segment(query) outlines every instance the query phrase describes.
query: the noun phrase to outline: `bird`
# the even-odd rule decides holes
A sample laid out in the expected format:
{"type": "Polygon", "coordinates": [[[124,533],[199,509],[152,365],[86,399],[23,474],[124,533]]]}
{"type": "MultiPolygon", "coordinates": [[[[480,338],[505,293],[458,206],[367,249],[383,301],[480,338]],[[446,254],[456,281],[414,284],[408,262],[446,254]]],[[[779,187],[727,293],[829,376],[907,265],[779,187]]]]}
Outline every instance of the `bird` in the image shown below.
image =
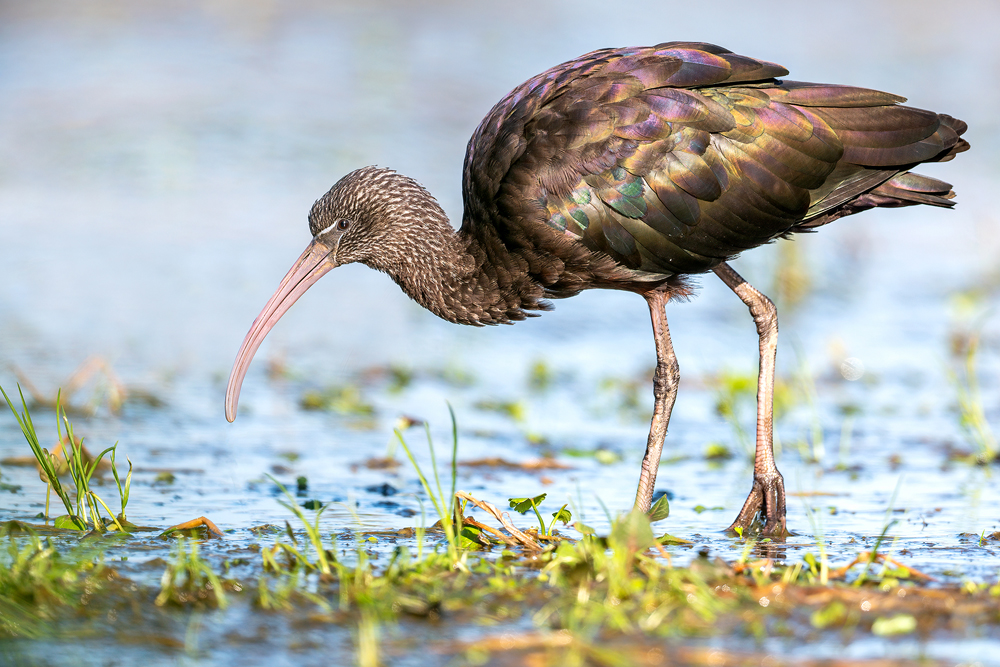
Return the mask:
{"type": "Polygon", "coordinates": [[[457,232],[436,200],[418,181],[387,168],[368,166],[347,174],[313,204],[307,220],[312,239],[254,322],[237,355],[227,386],[224,412],[231,423],[236,417],[240,389],[255,351],[276,322],[309,287],[335,267],[358,262],[389,275],[415,302],[448,322],[475,326],[510,324],[551,309],[551,299],[568,298],[590,288],[635,292],[647,301],[654,335],[653,412],[633,510],[650,513],[661,453],[680,380],[666,317],[666,303],[692,295],[692,276],[713,272],[747,305],[759,335],[756,443],[751,491],[728,531],[782,537],[788,534],[784,484],[773,454],[773,395],[778,326],[775,304],[728,265],[742,252],[872,208],[923,205],[953,208],[952,185],[910,170],[921,163],[946,161],[969,148],[965,123],[948,115],[906,106],[904,97],[860,87],[792,81],[784,67],[701,42],[667,42],[655,46],[599,49],[554,67],[517,86],[491,109],[470,138],[465,155],[462,187],[464,214],[457,232]]]}

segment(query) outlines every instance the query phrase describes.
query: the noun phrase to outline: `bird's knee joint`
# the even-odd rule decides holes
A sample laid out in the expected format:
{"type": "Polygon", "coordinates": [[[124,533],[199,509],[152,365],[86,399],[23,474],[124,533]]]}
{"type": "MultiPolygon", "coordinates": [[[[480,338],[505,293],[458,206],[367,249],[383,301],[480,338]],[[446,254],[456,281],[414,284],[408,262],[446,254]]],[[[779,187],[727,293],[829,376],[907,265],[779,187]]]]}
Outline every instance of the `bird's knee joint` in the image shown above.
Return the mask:
{"type": "Polygon", "coordinates": [[[762,336],[766,334],[777,330],[777,310],[773,302],[767,297],[761,294],[761,298],[753,303],[750,307],[751,314],[757,326],[758,334],[762,336]]]}

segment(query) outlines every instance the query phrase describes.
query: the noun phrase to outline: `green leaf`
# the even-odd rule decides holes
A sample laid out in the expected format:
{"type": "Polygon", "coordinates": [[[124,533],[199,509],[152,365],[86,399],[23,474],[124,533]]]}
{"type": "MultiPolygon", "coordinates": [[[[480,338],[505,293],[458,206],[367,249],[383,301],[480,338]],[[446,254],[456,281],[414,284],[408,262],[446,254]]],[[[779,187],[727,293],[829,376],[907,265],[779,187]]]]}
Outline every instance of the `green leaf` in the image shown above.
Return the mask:
{"type": "Polygon", "coordinates": [[[123,514],[119,514],[117,517],[118,522],[126,532],[131,533],[143,528],[126,520],[123,514]]]}
{"type": "Polygon", "coordinates": [[[721,506],[708,507],[699,504],[692,509],[698,514],[700,514],[706,511],[720,511],[726,509],[721,506]]]}
{"type": "Polygon", "coordinates": [[[491,544],[489,538],[476,526],[466,524],[461,527],[459,535],[459,541],[462,549],[471,549],[475,550],[480,549],[491,544]]]}
{"type": "Polygon", "coordinates": [[[572,519],[572,515],[569,509],[564,507],[558,511],[551,514],[556,520],[561,522],[565,525],[569,524],[572,519]]]}
{"type": "Polygon", "coordinates": [[[651,528],[648,516],[638,511],[633,511],[614,522],[609,537],[609,545],[615,552],[632,555],[643,552],[654,544],[655,540],[651,528]]]}
{"type": "Polygon", "coordinates": [[[305,393],[300,400],[301,408],[308,410],[322,410],[348,416],[370,416],[375,414],[375,407],[367,401],[359,387],[354,385],[346,385],[344,386],[332,386],[322,391],[310,391],[305,393]]]}
{"type": "Polygon", "coordinates": [[[603,465],[610,465],[619,462],[622,458],[621,454],[610,450],[600,448],[594,451],[594,457],[597,462],[603,465]]]}
{"type": "Polygon", "coordinates": [[[663,495],[654,503],[647,513],[647,516],[650,522],[655,522],[667,518],[669,515],[669,504],[667,496],[663,495]]]}
{"type": "Polygon", "coordinates": [[[733,455],[730,449],[724,445],[719,443],[711,443],[706,447],[705,458],[711,460],[723,460],[732,458],[733,455]]]}
{"type": "Polygon", "coordinates": [[[548,495],[544,493],[532,498],[509,498],[509,506],[520,514],[524,514],[533,509],[533,507],[538,507],[545,498],[548,495]]]}
{"type": "Polygon", "coordinates": [[[35,532],[30,524],[15,520],[8,520],[0,524],[0,536],[19,535],[27,534],[28,535],[35,535],[35,532]]]}
{"type": "Polygon", "coordinates": [[[811,571],[815,574],[819,574],[819,567],[815,557],[811,552],[806,552],[803,556],[804,561],[809,565],[811,571]]]}
{"type": "Polygon", "coordinates": [[[891,617],[881,617],[876,619],[873,624],[872,629],[873,634],[880,636],[887,636],[912,633],[916,628],[917,624],[915,617],[909,614],[898,614],[891,617]]]}
{"type": "Polygon", "coordinates": [[[168,471],[163,471],[158,473],[154,479],[153,484],[163,484],[167,485],[175,483],[176,478],[174,474],[168,471]]]}
{"type": "Polygon", "coordinates": [[[527,415],[527,403],[522,401],[483,400],[474,404],[474,408],[484,411],[497,413],[505,415],[509,417],[516,422],[524,422],[527,415]]]}
{"type": "Polygon", "coordinates": [[[692,544],[692,542],[677,537],[666,533],[656,539],[661,545],[675,545],[692,544]]]}
{"type": "Polygon", "coordinates": [[[554,373],[544,360],[537,360],[532,365],[529,374],[529,384],[531,388],[536,391],[544,391],[551,387],[554,380],[554,373]]]}
{"type": "Polygon", "coordinates": [[[835,600],[822,609],[817,610],[811,614],[810,621],[814,628],[823,629],[835,624],[839,624],[847,616],[847,610],[844,604],[840,600],[835,600]]]}
{"type": "Polygon", "coordinates": [[[578,521],[573,524],[573,528],[583,535],[592,535],[596,533],[595,529],[579,521],[578,521]]]}
{"type": "Polygon", "coordinates": [[[54,519],[54,527],[59,529],[80,530],[85,530],[81,527],[82,521],[73,515],[62,515],[54,519]]]}

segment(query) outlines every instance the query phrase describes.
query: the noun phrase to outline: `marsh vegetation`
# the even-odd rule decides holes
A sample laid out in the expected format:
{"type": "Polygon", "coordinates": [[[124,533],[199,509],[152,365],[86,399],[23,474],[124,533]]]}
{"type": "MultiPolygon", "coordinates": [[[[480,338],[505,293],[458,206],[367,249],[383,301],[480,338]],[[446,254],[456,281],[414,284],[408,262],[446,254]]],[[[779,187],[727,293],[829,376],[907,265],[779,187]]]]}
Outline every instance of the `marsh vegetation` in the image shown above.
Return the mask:
{"type": "MultiPolygon", "coordinates": [[[[162,484],[179,485],[178,478],[138,473],[130,457],[122,471],[116,444],[91,457],[60,405],[33,409],[57,420],[56,443],[64,458],[42,444],[27,400],[11,408],[39,475],[31,487],[15,492],[37,498],[54,495],[65,509],[5,521],[6,552],[0,555],[0,615],[7,659],[45,663],[48,645],[106,648],[97,653],[110,660],[137,642],[162,660],[226,660],[252,645],[266,651],[290,650],[305,660],[332,655],[338,664],[380,665],[416,663],[430,651],[440,663],[568,665],[744,664],[828,661],[834,646],[862,645],[874,637],[893,649],[892,665],[934,658],[935,646],[992,639],[1000,628],[1000,580],[978,568],[967,574],[943,567],[900,529],[898,486],[886,502],[880,530],[837,544],[824,535],[824,517],[854,509],[845,496],[803,494],[809,528],[786,540],[675,534],[667,494],[662,495],[657,517],[609,511],[598,496],[579,489],[560,503],[547,493],[497,500],[495,483],[474,494],[459,489],[492,476],[517,479],[528,490],[549,475],[567,475],[572,466],[540,466],[538,461],[588,461],[599,469],[619,462],[539,443],[545,456],[519,464],[503,460],[462,461],[460,428],[454,412],[445,453],[437,449],[430,425],[412,418],[398,420],[386,457],[371,457],[353,471],[378,471],[387,481],[373,490],[386,510],[415,506],[407,526],[375,529],[356,499],[317,498],[307,475],[283,485],[299,458],[290,454],[248,489],[273,500],[269,524],[228,526],[223,532],[206,516],[169,527],[139,527],[126,519],[125,508],[142,506],[162,484]],[[118,494],[115,513],[95,490],[109,484],[118,494]]],[[[730,373],[705,378],[704,393],[730,425],[730,433],[687,461],[711,469],[752,459],[745,445],[746,404],[755,388],[751,377],[730,373]]],[[[959,358],[966,384],[956,384],[956,417],[975,456],[948,454],[943,463],[963,469],[963,475],[988,474],[993,460],[979,455],[990,424],[969,428],[970,415],[983,414],[974,390],[976,360],[974,347],[959,358]]],[[[800,439],[784,441],[806,466],[822,469],[825,448],[814,430],[815,406],[792,395],[809,396],[809,386],[780,400],[779,424],[797,410],[805,411],[800,439]]],[[[994,564],[998,534],[984,531],[953,547],[994,564]]],[[[359,396],[398,392],[391,375],[366,371],[354,386],[359,396]]],[[[841,442],[832,474],[849,476],[851,443],[841,442]]],[[[697,506],[689,510],[721,520],[723,507],[697,506]]],[[[333,405],[326,407],[346,424],[356,417],[333,405]]],[[[889,664],[869,653],[850,664],[889,664]]],[[[506,412],[512,429],[523,429],[524,416],[506,412]]],[[[814,382],[800,376],[784,381],[783,388],[814,382]]],[[[536,361],[527,375],[531,384],[541,372],[536,361]]],[[[478,404],[478,410],[492,415],[493,406],[478,404]]],[[[358,413],[373,414],[364,400],[358,413]]]]}

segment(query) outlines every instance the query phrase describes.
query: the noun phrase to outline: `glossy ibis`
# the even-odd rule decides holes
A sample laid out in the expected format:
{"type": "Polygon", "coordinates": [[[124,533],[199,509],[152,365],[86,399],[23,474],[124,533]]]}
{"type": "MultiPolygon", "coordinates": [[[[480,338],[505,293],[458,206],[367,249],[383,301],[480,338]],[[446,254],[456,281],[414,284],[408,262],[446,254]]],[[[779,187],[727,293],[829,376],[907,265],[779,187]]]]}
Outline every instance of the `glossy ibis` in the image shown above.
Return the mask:
{"type": "Polygon", "coordinates": [[[226,417],[235,420],[240,388],[253,355],[272,326],[309,287],[334,267],[358,261],[387,274],[416,302],[449,322],[474,325],[511,323],[552,307],[546,298],[566,298],[590,288],[618,289],[643,295],[651,312],[657,362],[653,377],[654,411],[635,502],[637,510],[648,511],[679,376],[664,310],[667,301],[690,294],[686,276],[713,271],[745,302],[757,325],[760,354],[755,466],[751,493],[730,529],[747,529],[760,514],[763,534],[785,534],[785,494],[772,451],[772,400],[777,330],[776,309],[770,300],[746,282],[726,263],[743,251],[872,208],[923,204],[951,208],[954,195],[949,184],[908,171],[921,162],[946,161],[969,146],[960,136],[967,125],[947,115],[903,106],[904,97],[862,88],[788,81],[783,66],[738,55],[711,44],[672,42],[651,47],[598,50],[548,70],[514,89],[489,112],[468,143],[464,166],[462,227],[456,233],[436,200],[414,180],[386,168],[366,167],[348,174],[314,204],[308,218],[312,240],[255,321],[238,354],[227,387],[226,417]]]}

